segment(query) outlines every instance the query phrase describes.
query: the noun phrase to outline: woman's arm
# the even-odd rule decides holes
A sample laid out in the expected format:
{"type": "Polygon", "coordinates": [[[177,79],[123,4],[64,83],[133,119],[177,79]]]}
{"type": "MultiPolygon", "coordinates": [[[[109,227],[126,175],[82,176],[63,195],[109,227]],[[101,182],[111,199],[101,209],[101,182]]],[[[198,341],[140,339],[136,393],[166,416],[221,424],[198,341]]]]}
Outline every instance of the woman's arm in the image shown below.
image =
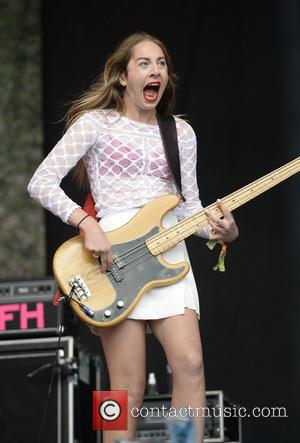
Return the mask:
{"type": "MultiPolygon", "coordinates": [[[[97,122],[87,113],[82,116],[71,126],[38,168],[31,179],[28,186],[28,191],[32,197],[40,203],[44,208],[49,210],[55,215],[61,218],[63,222],[78,227],[79,223],[87,214],[80,206],[67,196],[60,186],[61,181],[67,174],[96,142],[99,131],[97,122]]],[[[112,258],[111,246],[107,238],[95,219],[92,217],[86,217],[80,224],[80,228],[83,232],[85,245],[88,250],[101,258],[102,268],[101,266],[102,273],[111,266],[112,258]]]]}
{"type": "Polygon", "coordinates": [[[50,211],[55,215],[61,218],[63,222],[69,223],[69,218],[73,211],[80,206],[69,198],[64,192],[60,186],[62,180],[93,145],[97,139],[99,131],[95,120],[87,113],[82,116],[68,129],[64,135],[36,170],[28,185],[28,191],[32,198],[38,201],[42,206],[50,211]]]}
{"type": "MultiPolygon", "coordinates": [[[[182,192],[187,201],[180,204],[181,218],[190,216],[203,209],[199,196],[199,191],[197,181],[196,164],[197,166],[197,143],[196,136],[192,128],[189,124],[182,120],[177,119],[181,170],[182,192]]],[[[202,229],[196,232],[196,235],[222,242],[233,241],[238,235],[238,228],[232,215],[221,202],[219,204],[224,216],[222,219],[217,219],[207,211],[207,215],[209,224],[202,229]]]]}

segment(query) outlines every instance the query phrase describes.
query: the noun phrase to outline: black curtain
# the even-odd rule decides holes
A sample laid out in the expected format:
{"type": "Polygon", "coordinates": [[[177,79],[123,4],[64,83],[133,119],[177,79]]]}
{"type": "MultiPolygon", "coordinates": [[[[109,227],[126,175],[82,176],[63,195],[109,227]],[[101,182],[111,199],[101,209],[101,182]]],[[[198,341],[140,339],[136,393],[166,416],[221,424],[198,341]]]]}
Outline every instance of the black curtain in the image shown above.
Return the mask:
{"type": "MultiPolygon", "coordinates": [[[[66,109],[65,104],[86,88],[102,69],[105,60],[120,39],[133,31],[142,30],[156,35],[165,42],[172,56],[179,79],[176,112],[186,113],[198,136],[198,166],[200,194],[204,205],[208,204],[289,161],[299,155],[300,136],[299,123],[299,71],[300,67],[299,10],[297,0],[228,2],[216,1],[175,1],[157,5],[121,2],[107,3],[89,0],[43,2],[44,113],[45,133],[45,155],[62,135],[63,124],[60,120],[66,109]]],[[[187,240],[199,291],[201,310],[201,328],[205,362],[207,389],[222,389],[234,404],[246,407],[250,415],[253,407],[285,407],[288,418],[258,418],[248,417],[243,420],[243,442],[250,443],[281,442],[298,438],[299,427],[296,415],[299,389],[299,270],[299,231],[300,213],[298,201],[300,179],[297,175],[235,212],[241,238],[229,247],[226,274],[215,273],[211,268],[217,258],[216,253],[209,252],[202,240],[194,237],[187,240]]],[[[59,244],[76,232],[47,212],[48,273],[51,273],[51,257],[59,244]]],[[[85,194],[77,190],[69,176],[62,184],[67,193],[81,204],[85,194]]]]}

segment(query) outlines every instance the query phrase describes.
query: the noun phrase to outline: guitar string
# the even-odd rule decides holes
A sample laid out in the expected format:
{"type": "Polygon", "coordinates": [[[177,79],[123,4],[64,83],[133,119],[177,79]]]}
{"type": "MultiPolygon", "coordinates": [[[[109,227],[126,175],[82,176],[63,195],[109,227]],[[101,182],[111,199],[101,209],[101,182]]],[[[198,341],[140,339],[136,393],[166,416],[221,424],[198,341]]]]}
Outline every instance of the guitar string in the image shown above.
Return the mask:
{"type": "MultiPolygon", "coordinates": [[[[128,251],[124,251],[124,253],[120,254],[120,257],[126,257],[133,254],[135,252],[144,247],[144,242],[143,242],[138,245],[132,248],[128,251]],[[127,253],[130,252],[129,254],[127,253]]],[[[194,221],[195,218],[203,218],[203,220],[199,220],[199,224],[200,223],[205,220],[206,216],[203,212],[205,211],[203,209],[201,212],[194,216],[192,216],[192,220],[189,221],[194,221]]],[[[163,238],[167,234],[164,232],[155,235],[157,241],[157,237],[163,238]]],[[[140,259],[144,254],[140,256],[135,258],[128,263],[133,263],[140,259]]],[[[246,188],[243,192],[239,192],[240,195],[245,194],[243,193],[248,192],[249,185],[248,184],[246,188]]],[[[181,230],[181,233],[185,234],[185,232],[190,230],[190,229],[189,225],[186,229],[181,230]]],[[[153,237],[149,238],[150,242],[153,241],[153,237]]],[[[115,278],[111,275],[108,275],[113,279],[115,278]]],[[[168,228],[170,229],[174,231],[174,228],[168,228]]],[[[280,173],[279,172],[276,174],[280,176],[280,173]]],[[[254,181],[251,185],[253,186],[255,182],[254,181]]],[[[259,192],[260,189],[255,190],[259,192]]],[[[175,224],[175,229],[179,229],[177,228],[175,224]]],[[[264,187],[266,185],[262,183],[264,187]]],[[[96,272],[99,272],[98,268],[96,272]]],[[[106,275],[103,275],[103,279],[104,277],[106,275]]],[[[252,198],[253,194],[251,194],[252,198]]],[[[124,271],[121,271],[124,273],[125,269],[124,271]]],[[[282,171],[283,170],[279,171],[282,172],[282,171]]],[[[173,246],[168,246],[171,247],[173,246]]]]}
{"type": "MultiPolygon", "coordinates": [[[[262,182],[262,177],[236,192],[227,197],[223,198],[224,204],[227,201],[237,200],[237,196],[241,197],[245,192],[250,194],[253,199],[253,191],[250,187],[251,185],[252,189],[256,182],[261,182],[262,186],[258,189],[256,189],[256,192],[262,190],[260,189],[268,184],[262,182]],[[233,195],[235,196],[233,199],[233,195]]],[[[166,232],[173,233],[177,229],[178,231],[178,223],[172,227],[168,228],[164,231],[158,233],[148,239],[148,244],[154,241],[158,241],[166,236],[166,232]]],[[[208,209],[212,206],[217,205],[214,202],[213,204],[202,210],[192,216],[182,221],[187,223],[196,221],[194,220],[201,217],[204,218],[197,223],[203,223],[207,217],[204,212],[205,209],[208,209]]],[[[144,241],[128,250],[125,251],[118,256],[118,258],[124,258],[134,253],[144,245],[144,241]]],[[[274,172],[272,172],[263,177],[264,181],[267,179],[267,176],[271,175],[275,176],[274,172]]],[[[283,169],[279,168],[281,170],[276,172],[279,176],[283,169]]],[[[181,231],[184,233],[191,228],[187,228],[181,231]]],[[[291,162],[299,161],[299,158],[291,162]]],[[[288,164],[281,168],[286,168],[288,164]]]]}
{"type": "MultiPolygon", "coordinates": [[[[125,251],[118,256],[119,257],[126,258],[139,250],[144,247],[145,242],[142,242],[126,251],[125,251]]],[[[198,218],[203,218],[198,223],[202,223],[207,218],[204,212],[204,209],[197,214],[193,216],[192,217],[189,221],[190,222],[194,222],[194,220],[198,218]]],[[[163,231],[159,233],[148,239],[149,243],[150,243],[155,240],[156,241],[166,236],[166,233],[167,232],[163,231]]],[[[184,234],[191,229],[189,226],[186,226],[188,223],[185,224],[185,229],[181,229],[181,234],[184,234]]],[[[167,230],[171,230],[171,234],[173,230],[178,230],[178,225],[176,224],[175,226],[167,229],[167,230]]],[[[128,263],[125,265],[127,265],[139,259],[139,258],[143,256],[143,255],[135,258],[128,263]]],[[[246,192],[249,193],[248,189],[249,185],[248,184],[247,189],[246,188],[243,192],[239,192],[240,196],[246,192]]],[[[256,189],[256,193],[262,189],[260,188],[256,189]]],[[[261,187],[265,187],[265,182],[263,185],[263,182],[261,187]]],[[[174,238],[176,239],[176,234],[171,240],[174,238]]],[[[253,193],[252,192],[251,197],[252,198],[253,197],[253,193]]],[[[232,201],[232,198],[228,199],[232,201]]],[[[160,247],[164,245],[159,245],[160,247]]],[[[252,186],[254,183],[253,181],[252,186]]]]}
{"type": "MultiPolygon", "coordinates": [[[[112,282],[115,281],[115,280],[111,272],[112,271],[107,271],[106,274],[101,274],[101,272],[99,276],[99,268],[97,271],[97,275],[96,277],[96,272],[92,277],[94,278],[89,278],[89,282],[91,283],[95,282],[97,283],[101,283],[101,280],[105,280],[102,283],[102,288],[104,289],[110,285],[107,279],[112,282]]],[[[153,257],[153,256],[148,249],[144,254],[139,257],[139,264],[153,257]]],[[[126,269],[126,272],[130,271],[136,267],[135,263],[134,265],[130,266],[126,269]]],[[[82,300],[83,304],[88,303],[89,300],[82,300]]]]}
{"type": "MultiPolygon", "coordinates": [[[[142,263],[151,258],[153,258],[153,255],[148,251],[140,257],[139,264],[142,263]]],[[[127,271],[131,271],[130,270],[135,268],[136,266],[137,265],[133,265],[128,267],[127,271]]],[[[102,284],[102,288],[109,285],[109,284],[106,279],[106,281],[102,284]]],[[[113,281],[113,278],[111,275],[106,275],[106,276],[108,279],[113,281]],[[110,278],[111,276],[112,278],[110,278]]],[[[84,303],[82,304],[88,303],[89,300],[84,300],[80,302],[84,303]]],[[[108,309],[109,307],[109,305],[105,305],[107,306],[103,309],[108,309]]],[[[87,305],[88,307],[88,304],[87,305]]]]}
{"type": "MultiPolygon", "coordinates": [[[[261,194],[261,189],[265,187],[268,183],[264,183],[266,180],[266,176],[265,176],[261,186],[254,191],[252,189],[255,185],[256,182],[252,182],[251,184],[246,186],[235,193],[234,193],[229,196],[222,199],[225,205],[227,204],[228,209],[230,210],[230,207],[228,207],[228,203],[232,202],[233,200],[237,200],[243,196],[243,194],[249,195],[252,199],[261,194]],[[255,196],[254,192],[257,194],[255,196]]],[[[215,202],[204,209],[190,217],[182,221],[182,226],[186,225],[190,223],[194,223],[196,219],[199,219],[198,224],[205,222],[206,216],[204,210],[208,209],[208,210],[217,205],[215,202]]],[[[291,168],[282,175],[282,170],[275,175],[278,175],[277,180],[280,179],[279,182],[284,180],[292,175],[296,173],[299,167],[296,166],[294,171],[291,174],[291,168]]],[[[149,244],[154,241],[158,241],[166,235],[166,232],[161,232],[148,239],[149,244]]],[[[168,229],[169,233],[170,234],[174,233],[175,230],[182,227],[177,225],[168,229]]],[[[189,227],[180,231],[184,233],[191,228],[189,227]]],[[[274,186],[273,184],[275,180],[274,180],[271,187],[269,187],[265,190],[267,190],[274,186]]],[[[222,213],[220,213],[218,218],[222,217],[222,213]]],[[[256,180],[261,182],[261,179],[256,180]]],[[[242,203],[244,203],[248,200],[246,200],[242,203]]]]}
{"type": "MultiPolygon", "coordinates": [[[[225,205],[227,201],[231,202],[233,200],[233,196],[235,197],[235,201],[239,197],[241,197],[244,193],[251,195],[251,200],[253,196],[253,191],[251,192],[252,188],[254,187],[256,183],[263,179],[259,179],[249,185],[247,185],[229,196],[222,199],[225,205]]],[[[296,169],[291,174],[292,175],[299,171],[297,164],[295,168],[288,168],[288,171],[285,171],[284,178],[280,177],[282,170],[276,173],[282,181],[290,176],[291,170],[296,169]]],[[[199,217],[204,215],[202,211],[184,220],[183,223],[188,223],[199,217]]],[[[150,242],[158,239],[163,235],[157,234],[150,238],[149,241],[150,242]]],[[[209,209],[213,206],[216,206],[216,203],[213,203],[204,209],[209,209]]],[[[256,190],[256,192],[261,190],[261,188],[266,186],[266,183],[261,182],[263,186],[256,190]]],[[[267,177],[266,175],[263,180],[266,181],[267,177]]],[[[299,163],[300,159],[296,159],[299,163]]],[[[169,229],[174,230],[174,227],[169,229]]],[[[269,175],[274,173],[270,173],[269,175]]],[[[277,179],[278,181],[278,176],[277,179]]]]}
{"type": "Polygon", "coordinates": [[[277,172],[272,172],[266,175],[262,178],[258,179],[246,186],[224,198],[224,201],[233,201],[237,199],[241,195],[248,192],[252,199],[253,192],[257,192],[259,192],[258,195],[268,190],[300,171],[300,157],[297,159],[292,161],[293,165],[288,164],[278,169],[277,172]],[[261,192],[263,188],[267,188],[265,190],[261,192]],[[253,187],[257,187],[253,191],[253,187]],[[260,184],[262,186],[256,186],[260,184]]]}
{"type": "MultiPolygon", "coordinates": [[[[137,261],[141,262],[145,260],[141,260],[144,256],[148,255],[147,259],[153,256],[147,249],[146,253],[145,253],[135,258],[129,262],[125,264],[126,270],[122,271],[124,273],[130,270],[137,265],[127,267],[128,265],[137,261]]],[[[131,255],[144,247],[145,241],[141,243],[119,255],[119,257],[127,257],[131,255]]],[[[106,277],[113,282],[114,278],[111,272],[112,271],[108,271],[107,274],[102,274],[99,280],[99,273],[97,279],[99,283],[105,278],[108,285],[108,283],[105,277],[106,277]]],[[[198,223],[205,221],[206,216],[203,209],[201,212],[191,217],[190,222],[194,221],[195,218],[204,218],[198,223]]],[[[249,187],[251,191],[250,186],[254,187],[255,181],[245,187],[235,194],[237,196],[238,194],[242,195],[246,192],[249,193],[249,187]]],[[[164,231],[155,235],[149,239],[150,242],[153,241],[153,237],[157,242],[158,237],[163,238],[166,234],[164,231]]],[[[261,179],[256,180],[261,182],[262,186],[255,191],[260,191],[261,187],[265,187],[266,185],[261,179]]],[[[185,229],[181,230],[181,233],[185,233],[185,232],[190,230],[192,228],[188,227],[185,229]]],[[[179,228],[176,224],[175,227],[167,228],[173,231],[179,228]]],[[[282,180],[285,180],[280,177],[282,169],[276,173],[282,180]]],[[[91,277],[96,270],[92,270],[88,273],[91,277]]],[[[228,197],[222,200],[224,201],[227,200],[231,201],[233,198],[228,197]]],[[[289,167],[288,171],[287,179],[290,175],[290,169],[294,169],[289,167]]],[[[275,175],[273,172],[267,175],[275,175]]],[[[267,176],[264,176],[264,181],[267,179],[267,176]]],[[[99,272],[99,268],[97,268],[97,274],[99,272]]],[[[297,158],[296,161],[300,161],[297,158]]],[[[253,196],[253,192],[251,198],[251,200],[253,196]]],[[[176,242],[174,246],[178,243],[176,242]]],[[[168,246],[171,247],[173,246],[168,246]]]]}

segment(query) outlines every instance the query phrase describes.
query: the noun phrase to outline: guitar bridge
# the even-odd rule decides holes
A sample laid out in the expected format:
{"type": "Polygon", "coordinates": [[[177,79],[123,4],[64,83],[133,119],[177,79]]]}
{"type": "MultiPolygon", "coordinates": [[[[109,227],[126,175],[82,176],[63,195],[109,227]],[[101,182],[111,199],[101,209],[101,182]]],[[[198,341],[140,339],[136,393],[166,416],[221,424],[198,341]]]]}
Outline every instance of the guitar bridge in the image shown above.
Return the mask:
{"type": "Polygon", "coordinates": [[[91,294],[86,284],[83,279],[80,275],[78,275],[69,280],[69,284],[80,302],[88,298],[91,294]]]}

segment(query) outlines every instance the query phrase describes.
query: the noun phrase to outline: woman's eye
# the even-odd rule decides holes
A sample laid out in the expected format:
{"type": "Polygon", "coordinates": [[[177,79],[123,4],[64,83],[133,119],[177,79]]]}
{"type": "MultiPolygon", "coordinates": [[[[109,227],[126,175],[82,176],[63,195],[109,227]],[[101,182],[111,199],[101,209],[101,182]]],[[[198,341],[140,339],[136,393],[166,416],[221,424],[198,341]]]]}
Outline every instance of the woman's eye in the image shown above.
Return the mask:
{"type": "Polygon", "coordinates": [[[158,63],[162,66],[166,66],[166,61],[162,60],[158,63]]]}
{"type": "Polygon", "coordinates": [[[139,65],[139,66],[144,67],[145,67],[149,64],[146,62],[141,62],[139,65]]]}

